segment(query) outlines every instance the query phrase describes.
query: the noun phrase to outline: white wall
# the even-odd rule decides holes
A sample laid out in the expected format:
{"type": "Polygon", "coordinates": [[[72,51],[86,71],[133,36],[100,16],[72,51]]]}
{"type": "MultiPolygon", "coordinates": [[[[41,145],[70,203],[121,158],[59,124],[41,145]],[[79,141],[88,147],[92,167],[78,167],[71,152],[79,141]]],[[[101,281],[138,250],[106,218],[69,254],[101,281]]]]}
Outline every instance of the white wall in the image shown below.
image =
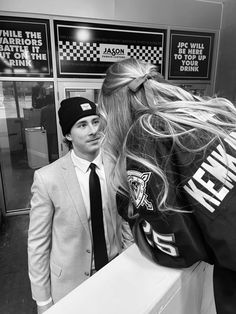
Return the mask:
{"type": "Polygon", "coordinates": [[[119,0],[115,2],[115,19],[120,20],[129,20],[137,22],[142,22],[181,27],[219,29],[220,25],[221,14],[222,8],[221,4],[217,3],[202,2],[191,0],[148,0],[144,1],[130,0],[119,0]]]}
{"type": "Polygon", "coordinates": [[[57,15],[70,16],[80,17],[99,18],[105,18],[112,19],[114,15],[114,1],[112,0],[56,0],[7,0],[1,0],[1,10],[8,11],[17,12],[45,14],[57,15]]]}
{"type": "Polygon", "coordinates": [[[105,0],[57,0],[53,1],[47,0],[1,0],[1,10],[11,12],[34,13],[40,14],[59,15],[71,17],[77,17],[98,19],[135,22],[148,24],[163,25],[182,27],[218,30],[220,26],[222,6],[220,2],[192,0],[105,0]]]}

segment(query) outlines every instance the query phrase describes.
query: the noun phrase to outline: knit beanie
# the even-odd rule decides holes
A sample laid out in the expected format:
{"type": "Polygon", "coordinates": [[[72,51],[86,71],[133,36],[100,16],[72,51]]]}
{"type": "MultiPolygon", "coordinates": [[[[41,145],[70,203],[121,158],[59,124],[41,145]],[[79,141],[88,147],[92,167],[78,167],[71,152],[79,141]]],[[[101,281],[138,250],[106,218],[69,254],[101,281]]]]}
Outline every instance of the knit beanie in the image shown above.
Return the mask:
{"type": "Polygon", "coordinates": [[[81,97],[71,97],[73,98],[68,98],[61,101],[59,111],[58,109],[59,123],[60,123],[63,135],[64,136],[68,134],[75,123],[80,119],[87,116],[94,115],[98,115],[97,111],[97,107],[96,104],[89,100],[85,98],[81,97]]]}

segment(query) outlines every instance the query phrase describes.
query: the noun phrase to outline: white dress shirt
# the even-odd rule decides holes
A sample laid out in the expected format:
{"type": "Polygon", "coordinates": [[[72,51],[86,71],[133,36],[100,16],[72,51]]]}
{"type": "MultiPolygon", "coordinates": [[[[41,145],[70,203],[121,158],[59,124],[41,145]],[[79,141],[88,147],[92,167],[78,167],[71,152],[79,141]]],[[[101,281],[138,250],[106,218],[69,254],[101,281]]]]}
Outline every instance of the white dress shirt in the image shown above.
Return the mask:
{"type": "MultiPolygon", "coordinates": [[[[103,212],[104,228],[108,258],[110,260],[114,258],[118,253],[118,249],[116,245],[115,234],[110,213],[108,201],[108,196],[106,180],[103,162],[102,161],[102,156],[101,151],[98,156],[92,161],[96,166],[96,172],[99,178],[101,187],[102,201],[103,212]]],[[[89,177],[91,169],[89,167],[91,162],[90,162],[75,155],[74,151],[72,149],[71,154],[72,161],[75,167],[77,178],[79,182],[87,214],[87,216],[90,228],[91,235],[92,235],[91,222],[90,206],[89,185],[89,177]]],[[[94,270],[94,257],[93,259],[92,266],[92,270],[94,270]]]]}

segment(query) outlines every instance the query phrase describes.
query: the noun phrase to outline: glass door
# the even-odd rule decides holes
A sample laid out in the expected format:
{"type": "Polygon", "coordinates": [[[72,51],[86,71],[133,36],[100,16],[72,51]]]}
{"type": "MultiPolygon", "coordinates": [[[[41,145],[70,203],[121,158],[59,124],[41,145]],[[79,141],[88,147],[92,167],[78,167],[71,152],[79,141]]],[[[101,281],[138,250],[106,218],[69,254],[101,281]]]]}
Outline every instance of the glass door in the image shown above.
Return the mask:
{"type": "Polygon", "coordinates": [[[52,82],[45,82],[41,81],[37,82],[5,81],[0,81],[0,176],[1,184],[0,188],[1,206],[6,214],[10,214],[28,211],[30,207],[31,192],[30,191],[33,179],[33,175],[35,170],[57,159],[58,157],[57,133],[54,94],[54,87],[52,82]]]}
{"type": "MultiPolygon", "coordinates": [[[[98,99],[99,92],[102,84],[102,80],[93,81],[89,80],[91,81],[73,81],[59,82],[58,85],[59,103],[59,107],[61,101],[66,98],[77,97],[83,97],[88,99],[96,103],[97,103],[98,99]]],[[[60,131],[59,137],[59,141],[60,145],[61,155],[65,155],[68,151],[68,150],[67,146],[63,143],[63,136],[60,131]]]]}

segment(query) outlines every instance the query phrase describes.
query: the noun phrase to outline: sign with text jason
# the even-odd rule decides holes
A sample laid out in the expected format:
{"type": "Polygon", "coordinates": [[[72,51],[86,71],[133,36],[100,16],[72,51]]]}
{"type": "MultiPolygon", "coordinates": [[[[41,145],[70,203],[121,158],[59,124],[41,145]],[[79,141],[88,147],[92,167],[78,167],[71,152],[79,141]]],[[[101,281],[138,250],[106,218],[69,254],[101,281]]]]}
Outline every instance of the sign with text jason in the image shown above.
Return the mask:
{"type": "Polygon", "coordinates": [[[0,75],[5,76],[52,76],[49,28],[49,24],[48,20],[35,19],[8,17],[0,17],[0,75]]]}
{"type": "Polygon", "coordinates": [[[191,79],[206,80],[210,80],[210,76],[212,59],[212,52],[213,46],[214,34],[210,33],[203,33],[180,31],[171,31],[170,38],[170,45],[169,64],[168,79],[191,79]]]}
{"type": "Polygon", "coordinates": [[[112,63],[131,57],[155,64],[161,73],[164,74],[164,59],[166,30],[164,30],[123,26],[83,23],[58,21],[54,21],[56,42],[57,60],[58,76],[65,77],[99,77],[104,76],[107,69],[112,63]]]}

